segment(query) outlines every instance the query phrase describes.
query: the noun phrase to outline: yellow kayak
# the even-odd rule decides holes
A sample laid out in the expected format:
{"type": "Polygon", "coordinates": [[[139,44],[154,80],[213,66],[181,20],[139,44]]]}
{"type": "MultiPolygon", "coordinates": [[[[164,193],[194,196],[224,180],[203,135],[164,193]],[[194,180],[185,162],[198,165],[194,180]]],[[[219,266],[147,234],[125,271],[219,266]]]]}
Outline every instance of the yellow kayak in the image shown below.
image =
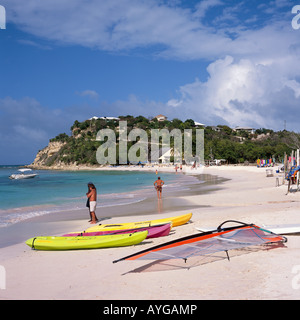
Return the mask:
{"type": "Polygon", "coordinates": [[[41,250],[68,250],[89,249],[93,249],[113,247],[119,247],[126,246],[135,245],[143,241],[148,235],[148,231],[144,231],[127,234],[121,234],[111,235],[79,237],[59,237],[55,236],[37,237],[31,238],[26,241],[27,245],[34,249],[41,250]]]}
{"type": "Polygon", "coordinates": [[[109,230],[118,230],[138,228],[147,227],[169,222],[172,222],[172,227],[174,227],[182,225],[186,223],[191,219],[192,215],[192,213],[188,213],[188,214],[172,217],[160,219],[145,221],[128,223],[112,224],[102,224],[95,226],[91,227],[84,231],[85,232],[95,232],[109,230]]]}

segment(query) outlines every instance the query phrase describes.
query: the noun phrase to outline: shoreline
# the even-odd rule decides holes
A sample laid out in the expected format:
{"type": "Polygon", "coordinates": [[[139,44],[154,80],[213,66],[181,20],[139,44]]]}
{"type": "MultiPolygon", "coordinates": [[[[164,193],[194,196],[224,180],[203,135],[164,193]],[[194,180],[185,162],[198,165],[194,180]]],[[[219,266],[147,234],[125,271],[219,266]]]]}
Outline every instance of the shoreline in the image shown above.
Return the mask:
{"type": "MultiPolygon", "coordinates": [[[[1,263],[7,270],[7,290],[0,290],[0,299],[28,299],[28,289],[32,292],[30,299],[130,299],[134,300],[181,299],[299,299],[299,291],[293,288],[292,281],[296,275],[292,273],[293,267],[299,264],[300,252],[300,236],[289,236],[285,247],[266,251],[259,251],[234,257],[229,262],[225,259],[216,262],[199,265],[199,261],[191,259],[185,265],[183,261],[175,262],[171,261],[167,264],[151,263],[151,261],[131,261],[121,262],[113,265],[111,261],[155,245],[197,232],[195,227],[216,227],[225,220],[232,219],[259,225],[266,224],[292,224],[300,222],[299,212],[300,193],[294,192],[286,195],[287,185],[275,187],[276,176],[267,179],[265,169],[253,167],[212,167],[204,169],[203,173],[227,179],[213,192],[198,194],[185,194],[181,198],[196,208],[192,210],[182,209],[159,214],[164,217],[193,212],[192,223],[174,228],[174,232],[167,237],[154,239],[133,247],[114,248],[95,250],[59,252],[32,251],[23,243],[1,249],[1,263]],[[26,270],[26,276],[21,274],[17,270],[26,270]],[[141,290],[141,282],[146,290],[141,290]]],[[[109,223],[134,221],[132,215],[110,218],[109,223]]],[[[139,221],[156,218],[157,214],[145,214],[141,212],[134,220],[139,221]]],[[[78,227],[84,221],[74,220],[71,225],[78,227]]]]}
{"type": "MultiPolygon", "coordinates": [[[[211,176],[205,177],[200,181],[202,175],[192,176],[188,176],[181,174],[177,179],[164,187],[163,196],[164,200],[162,204],[157,203],[156,192],[153,191],[153,187],[149,187],[139,190],[134,190],[127,193],[120,193],[117,195],[128,195],[137,200],[126,204],[112,204],[97,207],[96,213],[100,222],[107,223],[112,219],[129,219],[136,221],[140,215],[147,216],[160,215],[165,213],[181,211],[201,207],[201,205],[191,203],[183,198],[187,195],[207,193],[219,188],[219,184],[224,183],[223,179],[211,178],[211,176]],[[181,186],[186,183],[184,190],[181,186]]],[[[56,210],[51,211],[51,206],[45,205],[49,211],[43,214],[37,215],[0,228],[0,249],[13,245],[24,242],[33,235],[37,236],[60,235],[75,230],[81,231],[91,226],[87,222],[88,216],[88,212],[85,206],[75,209],[66,209],[62,206],[53,206],[56,210]],[[11,234],[17,235],[12,239],[11,234]]],[[[97,195],[100,199],[102,195],[97,195]]],[[[85,204],[85,197],[83,201],[85,204]]]]}
{"type": "MultiPolygon", "coordinates": [[[[123,171],[130,170],[148,170],[152,171],[159,168],[163,169],[167,169],[172,168],[174,173],[174,165],[170,163],[169,165],[159,164],[153,164],[135,165],[131,164],[125,165],[98,165],[100,164],[94,165],[88,165],[78,164],[80,165],[73,164],[69,165],[63,164],[49,166],[35,165],[31,164],[27,165],[23,165],[22,167],[30,168],[34,170],[56,170],[67,171],[100,170],[119,170],[123,171]]],[[[188,166],[184,165],[183,168],[189,168],[188,166]]]]}
{"type": "MultiPolygon", "coordinates": [[[[53,213],[51,212],[78,210],[85,208],[86,200],[84,187],[87,181],[94,181],[98,186],[99,200],[97,206],[100,208],[115,205],[121,205],[140,201],[147,196],[147,190],[153,191],[153,187],[149,188],[157,178],[154,171],[130,170],[108,170],[93,170],[76,172],[64,171],[56,174],[54,170],[48,173],[44,171],[39,172],[40,178],[6,184],[9,189],[12,183],[12,188],[11,192],[2,204],[0,211],[0,228],[32,217],[53,213]],[[37,195],[32,190],[35,188],[39,188],[37,195]],[[25,193],[26,197],[22,193],[20,199],[18,191],[25,193]],[[32,187],[25,190],[27,183],[32,187]],[[63,186],[66,180],[67,189],[63,186]],[[56,183],[62,183],[56,188],[56,183]],[[15,194],[15,200],[11,195],[15,194]],[[52,184],[54,189],[49,188],[52,184]],[[72,183],[73,179],[75,182],[74,186],[72,183]],[[46,182],[50,181],[50,185],[46,182]]],[[[190,184],[193,177],[184,179],[184,175],[174,175],[174,172],[167,172],[161,173],[166,183],[166,191],[175,184],[175,180],[179,185],[190,184]]]]}

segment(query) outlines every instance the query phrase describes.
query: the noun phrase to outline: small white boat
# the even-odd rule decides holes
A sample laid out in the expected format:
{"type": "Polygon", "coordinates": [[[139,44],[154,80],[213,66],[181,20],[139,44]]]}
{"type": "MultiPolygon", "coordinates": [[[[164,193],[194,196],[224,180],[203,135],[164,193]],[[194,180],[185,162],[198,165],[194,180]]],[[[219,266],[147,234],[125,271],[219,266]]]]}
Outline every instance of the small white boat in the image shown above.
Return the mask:
{"type": "Polygon", "coordinates": [[[9,176],[10,179],[28,179],[36,177],[38,174],[32,172],[32,169],[19,169],[18,171],[21,173],[16,173],[9,176]]]}

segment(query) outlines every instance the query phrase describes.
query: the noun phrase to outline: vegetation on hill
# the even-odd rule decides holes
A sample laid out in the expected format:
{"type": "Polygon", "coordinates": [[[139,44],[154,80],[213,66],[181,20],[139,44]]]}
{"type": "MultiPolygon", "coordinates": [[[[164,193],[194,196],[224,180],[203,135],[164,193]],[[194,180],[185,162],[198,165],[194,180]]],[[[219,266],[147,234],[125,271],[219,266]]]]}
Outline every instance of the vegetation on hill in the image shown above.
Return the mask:
{"type": "MultiPolygon", "coordinates": [[[[204,157],[206,160],[223,159],[231,164],[249,162],[254,162],[259,158],[265,159],[274,158],[278,161],[281,161],[285,152],[289,154],[292,150],[300,147],[300,134],[284,130],[276,132],[272,130],[263,128],[256,130],[253,135],[245,131],[237,132],[228,127],[224,126],[211,127],[209,126],[204,128],[204,157]]],[[[80,122],[76,120],[72,126],[70,136],[63,132],[49,141],[52,142],[62,142],[62,146],[58,152],[50,157],[52,159],[45,159],[45,165],[51,166],[56,163],[61,162],[65,164],[86,164],[97,165],[96,152],[102,142],[96,140],[96,135],[99,130],[108,128],[114,130],[117,138],[120,136],[118,130],[119,122],[114,120],[96,119],[80,122]]],[[[129,115],[125,116],[119,116],[120,120],[127,121],[127,134],[134,128],[139,128],[146,131],[148,135],[148,141],[150,142],[151,129],[179,129],[183,131],[185,129],[193,129],[193,134],[196,129],[194,121],[190,118],[185,121],[176,118],[170,121],[159,121],[156,119],[150,120],[142,116],[135,117],[129,115]]],[[[195,140],[193,135],[193,150],[195,153],[195,140]]],[[[129,149],[134,142],[128,142],[129,149]]]]}

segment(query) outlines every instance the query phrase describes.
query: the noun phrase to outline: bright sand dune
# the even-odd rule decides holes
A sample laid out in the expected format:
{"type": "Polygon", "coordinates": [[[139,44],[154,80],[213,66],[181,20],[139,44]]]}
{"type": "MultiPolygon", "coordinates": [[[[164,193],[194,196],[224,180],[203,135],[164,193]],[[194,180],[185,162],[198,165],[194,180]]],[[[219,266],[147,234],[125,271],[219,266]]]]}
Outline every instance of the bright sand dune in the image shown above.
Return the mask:
{"type": "MultiPolygon", "coordinates": [[[[265,170],[252,167],[208,167],[202,172],[232,179],[221,184],[220,189],[211,193],[188,196],[184,196],[191,206],[196,205],[196,209],[161,213],[154,212],[153,215],[140,215],[136,217],[116,217],[108,220],[107,223],[125,222],[177,215],[193,211],[192,223],[174,229],[174,233],[166,238],[152,239],[134,247],[116,248],[97,250],[57,252],[33,251],[23,243],[0,249],[0,264],[6,268],[6,290],[0,290],[0,299],[169,299],[298,299],[300,295],[300,282],[297,277],[300,267],[300,236],[289,236],[285,248],[278,248],[267,251],[259,251],[232,257],[230,262],[225,259],[205,264],[200,264],[200,259],[192,259],[185,264],[184,261],[171,262],[163,264],[156,264],[149,261],[128,261],[112,264],[113,260],[166,241],[197,232],[194,227],[216,227],[226,219],[233,219],[255,224],[283,224],[300,223],[299,203],[300,193],[293,192],[286,195],[287,185],[276,187],[276,176],[267,178],[265,170]]],[[[65,232],[84,229],[89,226],[86,220],[72,220],[64,224],[65,232]]],[[[57,235],[61,232],[61,224],[57,224],[57,235]]],[[[52,225],[56,222],[46,222],[52,225]]]]}

